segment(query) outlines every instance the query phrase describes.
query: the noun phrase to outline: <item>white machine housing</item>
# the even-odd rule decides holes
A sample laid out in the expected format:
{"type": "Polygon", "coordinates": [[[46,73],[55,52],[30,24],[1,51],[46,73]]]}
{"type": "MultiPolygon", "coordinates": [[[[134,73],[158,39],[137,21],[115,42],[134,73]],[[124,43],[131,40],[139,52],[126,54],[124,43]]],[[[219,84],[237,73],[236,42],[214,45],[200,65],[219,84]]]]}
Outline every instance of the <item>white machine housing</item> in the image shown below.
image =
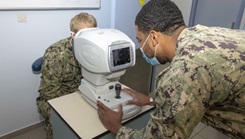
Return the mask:
{"type": "MultiPolygon", "coordinates": [[[[128,67],[134,66],[135,62],[135,45],[131,39],[127,35],[120,31],[115,29],[107,29],[91,28],[87,29],[84,29],[78,32],[75,37],[74,42],[74,48],[75,56],[78,61],[81,65],[83,78],[79,87],[79,89],[81,92],[81,96],[90,104],[97,109],[96,101],[99,100],[107,106],[117,112],[119,103],[123,104],[123,119],[129,118],[137,113],[141,110],[141,107],[134,105],[125,105],[125,101],[132,100],[133,98],[132,96],[122,91],[121,90],[120,98],[115,98],[116,94],[115,88],[116,84],[120,83],[118,81],[125,72],[128,67]]],[[[122,88],[125,86],[121,83],[122,88]]]]}

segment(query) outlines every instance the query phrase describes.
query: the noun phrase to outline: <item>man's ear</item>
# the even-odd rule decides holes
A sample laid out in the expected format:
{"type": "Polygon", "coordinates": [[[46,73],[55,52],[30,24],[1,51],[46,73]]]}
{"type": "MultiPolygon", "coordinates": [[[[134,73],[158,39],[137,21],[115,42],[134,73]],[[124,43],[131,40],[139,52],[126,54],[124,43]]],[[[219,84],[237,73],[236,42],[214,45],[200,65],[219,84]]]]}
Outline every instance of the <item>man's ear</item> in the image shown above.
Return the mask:
{"type": "Polygon", "coordinates": [[[151,30],[150,32],[152,43],[153,41],[153,46],[155,47],[158,43],[157,38],[159,37],[157,36],[158,34],[159,33],[154,30],[151,30]]]}

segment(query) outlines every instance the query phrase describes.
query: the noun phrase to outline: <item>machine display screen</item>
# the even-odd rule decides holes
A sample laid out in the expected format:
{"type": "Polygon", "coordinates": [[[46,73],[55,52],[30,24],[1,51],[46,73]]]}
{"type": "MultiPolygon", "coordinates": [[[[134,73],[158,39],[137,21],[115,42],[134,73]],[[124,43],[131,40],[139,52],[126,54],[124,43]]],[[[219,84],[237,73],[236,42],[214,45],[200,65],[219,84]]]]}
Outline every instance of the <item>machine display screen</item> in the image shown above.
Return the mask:
{"type": "Polygon", "coordinates": [[[128,63],[130,63],[130,49],[129,47],[125,47],[127,48],[116,49],[112,51],[113,55],[113,61],[114,67],[128,63]]]}

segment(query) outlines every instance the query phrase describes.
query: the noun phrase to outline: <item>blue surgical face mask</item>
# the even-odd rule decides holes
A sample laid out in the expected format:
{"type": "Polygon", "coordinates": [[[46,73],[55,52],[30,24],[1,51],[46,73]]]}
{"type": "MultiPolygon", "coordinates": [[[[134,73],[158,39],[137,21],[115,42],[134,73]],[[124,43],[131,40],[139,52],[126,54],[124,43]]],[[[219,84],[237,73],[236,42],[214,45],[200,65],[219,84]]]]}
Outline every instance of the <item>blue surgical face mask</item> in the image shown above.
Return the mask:
{"type": "Polygon", "coordinates": [[[140,48],[141,52],[142,52],[143,56],[147,62],[151,64],[152,65],[156,65],[160,64],[156,57],[155,58],[156,54],[157,47],[156,45],[155,50],[154,57],[152,58],[147,57],[147,56],[143,50],[144,47],[146,43],[149,38],[150,34],[149,34],[146,39],[142,46],[142,48],[140,48]]]}

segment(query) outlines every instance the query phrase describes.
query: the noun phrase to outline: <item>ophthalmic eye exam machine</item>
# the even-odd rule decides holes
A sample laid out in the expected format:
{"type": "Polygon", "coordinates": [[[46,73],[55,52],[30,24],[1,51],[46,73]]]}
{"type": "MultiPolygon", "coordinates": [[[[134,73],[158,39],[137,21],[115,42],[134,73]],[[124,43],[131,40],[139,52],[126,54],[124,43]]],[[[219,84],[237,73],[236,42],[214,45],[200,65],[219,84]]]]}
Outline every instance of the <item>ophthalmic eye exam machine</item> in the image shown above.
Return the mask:
{"type": "Polygon", "coordinates": [[[101,101],[101,102],[114,111],[118,111],[118,104],[122,104],[123,108],[123,119],[126,119],[136,114],[141,111],[141,107],[134,105],[126,105],[125,102],[134,98],[125,92],[121,91],[122,87],[127,87],[119,82],[120,77],[124,74],[127,68],[134,66],[135,62],[135,45],[131,39],[127,35],[120,31],[115,29],[108,29],[90,28],[88,29],[83,29],[77,33],[74,39],[74,48],[75,56],[81,66],[83,79],[81,80],[81,84],[79,88],[82,97],[91,105],[97,110],[97,100],[101,101]]]}

